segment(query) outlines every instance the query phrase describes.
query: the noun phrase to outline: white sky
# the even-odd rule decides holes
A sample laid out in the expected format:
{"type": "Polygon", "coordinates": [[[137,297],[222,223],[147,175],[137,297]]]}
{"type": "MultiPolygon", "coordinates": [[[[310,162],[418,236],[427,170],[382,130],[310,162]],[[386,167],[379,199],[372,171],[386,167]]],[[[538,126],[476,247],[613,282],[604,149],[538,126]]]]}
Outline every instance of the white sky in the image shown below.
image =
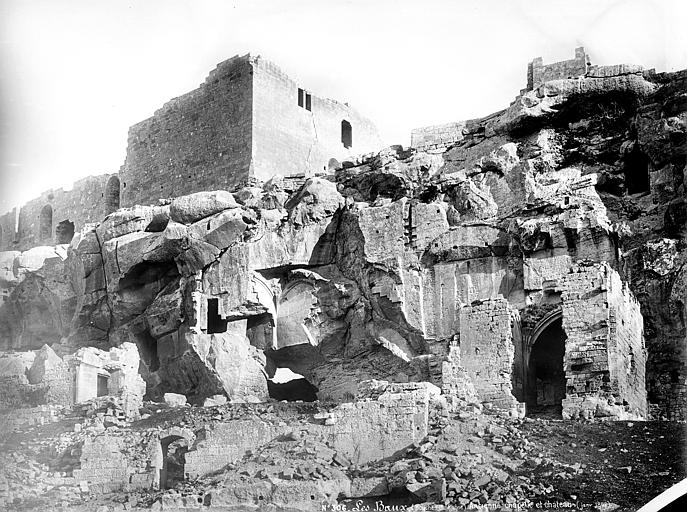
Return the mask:
{"type": "Polygon", "coordinates": [[[216,64],[236,54],[257,53],[269,58],[315,94],[349,102],[377,123],[385,143],[408,145],[411,128],[483,116],[506,107],[526,82],[526,62],[543,55],[545,63],[572,58],[575,45],[584,45],[594,64],[638,63],[664,72],[687,68],[687,3],[683,0],[474,0],[82,0],[0,0],[0,213],[49,189],[63,187],[84,176],[117,171],[124,160],[128,126],[146,118],[169,99],[196,88],[216,64]]]}

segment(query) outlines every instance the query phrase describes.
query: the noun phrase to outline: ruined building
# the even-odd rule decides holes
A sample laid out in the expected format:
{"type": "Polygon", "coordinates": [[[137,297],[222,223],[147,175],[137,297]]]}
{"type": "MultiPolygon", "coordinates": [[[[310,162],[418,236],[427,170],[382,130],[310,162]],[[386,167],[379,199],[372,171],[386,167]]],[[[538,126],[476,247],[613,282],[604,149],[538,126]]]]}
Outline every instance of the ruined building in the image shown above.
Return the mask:
{"type": "MultiPolygon", "coordinates": [[[[71,191],[52,191],[2,219],[0,335],[2,403],[10,425],[47,420],[53,404],[68,406],[101,396],[115,396],[124,415],[135,420],[142,400],[161,400],[171,392],[196,405],[304,399],[339,404],[311,427],[348,459],[366,462],[387,457],[427,435],[429,411],[438,400],[454,412],[474,403],[515,416],[545,412],[568,418],[686,419],[685,321],[687,270],[685,265],[687,144],[687,72],[659,73],[636,66],[594,66],[583,49],[577,49],[573,60],[547,65],[537,58],[527,68],[527,84],[508,108],[483,118],[413,130],[411,148],[394,146],[371,153],[378,141],[374,126],[345,104],[317,98],[260,57],[235,57],[217,67],[200,88],[167,104],[151,118],[131,128],[126,161],[119,174],[85,179],[71,191]],[[274,378],[284,368],[303,377],[285,384],[274,378]],[[75,206],[74,193],[93,200],[88,212],[75,206]]],[[[103,439],[85,444],[78,479],[96,483],[99,466],[88,463],[107,453],[118,461],[109,481],[115,488],[161,486],[162,454],[183,443],[187,475],[205,475],[241,458],[247,450],[285,433],[283,427],[247,424],[151,435],[149,458],[128,459],[103,439]]]]}
{"type": "Polygon", "coordinates": [[[118,174],[90,177],[75,183],[71,190],[50,190],[15,211],[0,217],[0,250],[20,250],[34,246],[69,243],[74,234],[89,223],[98,222],[119,208],[157,203],[158,199],[176,197],[199,191],[219,189],[233,190],[252,181],[268,181],[274,174],[301,181],[306,177],[325,172],[341,160],[380,149],[380,140],[375,126],[347,104],[315,95],[292,80],[274,64],[258,56],[246,55],[234,57],[219,64],[199,88],[167,103],[151,117],[130,128],[126,160],[118,174]]]}

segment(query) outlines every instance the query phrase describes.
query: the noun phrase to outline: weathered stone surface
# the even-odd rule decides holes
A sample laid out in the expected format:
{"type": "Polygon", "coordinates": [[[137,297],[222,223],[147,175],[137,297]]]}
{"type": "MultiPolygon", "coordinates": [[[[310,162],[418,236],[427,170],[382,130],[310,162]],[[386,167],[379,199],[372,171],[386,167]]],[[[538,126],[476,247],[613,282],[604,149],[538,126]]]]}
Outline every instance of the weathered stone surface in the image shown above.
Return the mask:
{"type": "Polygon", "coordinates": [[[176,393],[164,393],[163,398],[164,402],[173,407],[178,407],[182,406],[186,404],[186,398],[184,395],[176,393]]]}
{"type": "Polygon", "coordinates": [[[190,224],[220,212],[228,209],[237,208],[238,204],[230,192],[221,190],[209,192],[199,192],[173,199],[170,208],[170,216],[171,220],[185,224],[190,224]]]}

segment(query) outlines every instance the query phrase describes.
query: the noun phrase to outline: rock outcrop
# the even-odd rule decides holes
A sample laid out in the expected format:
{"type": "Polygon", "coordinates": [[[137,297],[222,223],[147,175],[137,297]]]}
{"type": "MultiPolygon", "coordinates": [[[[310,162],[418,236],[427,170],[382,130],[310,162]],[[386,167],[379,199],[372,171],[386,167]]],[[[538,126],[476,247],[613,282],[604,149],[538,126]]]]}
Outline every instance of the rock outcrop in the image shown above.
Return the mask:
{"type": "Polygon", "coordinates": [[[289,368],[315,388],[320,399],[351,400],[362,380],[429,381],[451,398],[476,398],[520,415],[518,402],[536,407],[561,405],[568,416],[647,417],[647,393],[656,417],[683,418],[687,401],[683,352],[685,337],[685,183],[687,128],[686,73],[656,74],[635,67],[594,68],[583,77],[552,79],[523,92],[508,109],[484,118],[457,124],[454,136],[431,142],[429,134],[417,148],[392,147],[336,166],[334,175],[310,178],[294,190],[281,177],[229,191],[208,191],[117,211],[77,234],[69,245],[2,254],[2,284],[7,293],[0,322],[3,347],[30,351],[47,343],[61,357],[89,345],[104,350],[129,342],[137,347],[149,399],[180,392],[195,404],[221,394],[235,401],[263,401],[279,386],[271,381],[278,368],[289,368]],[[538,352],[551,349],[558,355],[553,370],[540,361],[538,352]]]}

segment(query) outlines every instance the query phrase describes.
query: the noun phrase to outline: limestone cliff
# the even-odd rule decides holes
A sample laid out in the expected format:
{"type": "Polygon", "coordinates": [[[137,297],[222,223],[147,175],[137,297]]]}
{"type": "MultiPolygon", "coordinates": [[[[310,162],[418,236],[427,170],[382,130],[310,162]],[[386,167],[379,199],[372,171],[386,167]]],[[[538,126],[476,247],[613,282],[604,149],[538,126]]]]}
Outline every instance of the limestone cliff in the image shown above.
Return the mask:
{"type": "Polygon", "coordinates": [[[278,368],[290,368],[316,387],[319,399],[351,400],[362,380],[428,381],[440,387],[449,400],[478,399],[514,412],[520,402],[532,407],[561,404],[565,417],[593,416],[685,418],[687,368],[684,360],[687,271],[685,265],[687,145],[687,73],[656,74],[629,67],[576,78],[549,80],[522,94],[505,110],[482,119],[460,123],[452,137],[406,149],[394,147],[341,164],[333,173],[299,182],[277,178],[233,191],[210,191],[120,210],[76,234],[70,245],[3,254],[0,279],[8,294],[0,308],[0,340],[4,349],[29,350],[48,344],[62,357],[88,346],[107,349],[132,341],[138,348],[148,398],[175,391],[196,402],[221,393],[233,400],[262,401],[269,397],[268,382],[278,368]],[[558,367],[546,367],[545,358],[559,360],[558,367]]]}

